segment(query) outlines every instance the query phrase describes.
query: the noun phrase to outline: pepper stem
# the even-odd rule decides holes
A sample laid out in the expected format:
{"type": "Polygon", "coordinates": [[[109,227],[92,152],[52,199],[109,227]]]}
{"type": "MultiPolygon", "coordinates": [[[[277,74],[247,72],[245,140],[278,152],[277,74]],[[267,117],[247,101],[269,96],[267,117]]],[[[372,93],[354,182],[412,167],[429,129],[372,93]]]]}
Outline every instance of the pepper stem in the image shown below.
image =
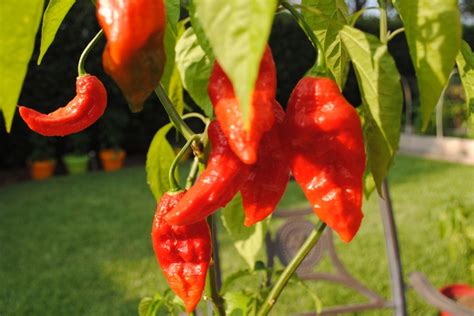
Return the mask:
{"type": "Polygon", "coordinates": [[[268,314],[276,302],[279,296],[285,287],[291,277],[301,263],[311,250],[317,243],[320,239],[324,231],[326,224],[320,221],[315,228],[308,237],[297,253],[291,261],[286,267],[283,272],[280,276],[262,305],[257,315],[260,316],[264,316],[268,314]]]}
{"type": "Polygon", "coordinates": [[[173,123],[177,130],[188,140],[192,138],[194,134],[190,128],[184,121],[176,110],[176,109],[172,102],[169,98],[163,86],[160,83],[155,89],[155,93],[159,99],[170,119],[173,123]]]}
{"type": "Polygon", "coordinates": [[[175,192],[181,190],[181,189],[177,180],[176,179],[175,175],[175,171],[179,163],[187,151],[191,146],[194,141],[199,139],[202,135],[196,134],[189,139],[183,147],[178,153],[172,163],[170,167],[168,176],[169,178],[170,191],[175,192]]]}
{"type": "Polygon", "coordinates": [[[80,57],[78,64],[78,76],[82,76],[88,73],[85,70],[85,62],[90,52],[95,46],[102,36],[103,34],[103,30],[101,29],[88,44],[85,48],[80,57]]]}
{"type": "Polygon", "coordinates": [[[196,178],[199,168],[199,158],[197,157],[195,157],[191,166],[186,182],[185,188],[188,189],[192,186],[196,178]]]}
{"type": "Polygon", "coordinates": [[[226,314],[224,305],[224,301],[219,292],[219,287],[217,277],[217,268],[218,263],[216,259],[217,248],[217,243],[214,242],[217,234],[215,222],[215,214],[211,214],[207,219],[213,241],[212,246],[212,259],[206,278],[206,294],[210,300],[213,305],[214,309],[214,313],[220,316],[225,316],[226,314]]]}
{"type": "Polygon", "coordinates": [[[318,75],[323,75],[323,76],[327,74],[327,68],[324,54],[324,50],[320,41],[318,40],[310,26],[309,26],[300,12],[294,8],[291,4],[286,1],[282,1],[281,5],[285,8],[291,13],[305,33],[310,40],[313,46],[317,51],[316,68],[314,72],[318,75]]]}

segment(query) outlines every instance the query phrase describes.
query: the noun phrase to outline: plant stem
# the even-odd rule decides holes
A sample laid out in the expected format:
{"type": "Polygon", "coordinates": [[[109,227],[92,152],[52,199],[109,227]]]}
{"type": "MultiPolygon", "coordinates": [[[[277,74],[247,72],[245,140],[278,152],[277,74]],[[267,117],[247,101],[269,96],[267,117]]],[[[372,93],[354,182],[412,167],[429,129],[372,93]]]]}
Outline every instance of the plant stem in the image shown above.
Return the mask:
{"type": "Polygon", "coordinates": [[[387,44],[388,33],[387,14],[386,4],[386,0],[379,0],[379,9],[380,13],[379,26],[379,36],[380,40],[383,44],[387,44]]]}
{"type": "Polygon", "coordinates": [[[308,237],[295,256],[287,266],[273,287],[271,291],[265,300],[258,313],[259,316],[264,316],[268,314],[276,302],[276,301],[288,282],[291,277],[301,263],[311,250],[317,243],[322,235],[326,226],[326,224],[320,221],[315,228],[308,237]]]}
{"type": "Polygon", "coordinates": [[[189,139],[183,147],[178,153],[172,163],[169,170],[169,176],[168,174],[169,179],[170,191],[175,192],[175,191],[179,191],[181,189],[177,180],[176,179],[175,175],[175,171],[179,163],[187,151],[191,146],[194,141],[199,139],[201,135],[197,134],[194,134],[191,139],[189,139]]]}
{"type": "Polygon", "coordinates": [[[81,76],[87,74],[85,70],[85,62],[89,53],[95,46],[102,36],[103,34],[103,30],[101,29],[94,37],[85,48],[80,57],[78,64],[78,75],[81,76]]]}
{"type": "Polygon", "coordinates": [[[405,31],[405,28],[403,27],[401,27],[389,34],[388,39],[387,37],[387,42],[389,42],[397,35],[405,31]]]}
{"type": "Polygon", "coordinates": [[[185,188],[188,189],[192,186],[196,178],[198,170],[199,170],[199,159],[198,157],[194,157],[193,163],[189,172],[186,182],[185,188]]]}
{"type": "Polygon", "coordinates": [[[197,118],[201,120],[204,124],[208,124],[209,120],[208,118],[201,114],[196,112],[194,112],[185,114],[182,117],[184,121],[184,119],[193,118],[197,118]]]}
{"type": "MultiPolygon", "coordinates": [[[[216,263],[214,260],[214,256],[215,252],[214,250],[216,245],[214,243],[212,244],[213,250],[213,255],[211,263],[209,267],[208,273],[206,279],[207,277],[207,284],[206,289],[207,295],[213,304],[215,310],[219,316],[226,316],[224,305],[224,299],[220,296],[217,282],[216,263]]],[[[215,214],[208,216],[208,222],[212,237],[216,233],[215,226],[215,214]]]]}
{"type": "Polygon", "coordinates": [[[289,11],[297,21],[300,26],[303,30],[312,43],[313,47],[317,50],[316,73],[323,75],[327,73],[327,68],[324,54],[324,50],[319,40],[318,40],[310,26],[307,23],[301,13],[296,10],[291,4],[286,1],[281,1],[281,5],[289,11]]]}
{"type": "Polygon", "coordinates": [[[379,10],[379,7],[365,7],[367,8],[363,8],[356,12],[351,16],[351,21],[350,25],[354,27],[358,20],[366,11],[371,10],[375,10],[373,9],[379,10]]]}
{"type": "Polygon", "coordinates": [[[193,132],[180,116],[175,107],[169,98],[164,88],[160,83],[155,89],[155,93],[159,99],[168,115],[176,128],[185,138],[187,140],[191,139],[194,134],[193,132]]]}

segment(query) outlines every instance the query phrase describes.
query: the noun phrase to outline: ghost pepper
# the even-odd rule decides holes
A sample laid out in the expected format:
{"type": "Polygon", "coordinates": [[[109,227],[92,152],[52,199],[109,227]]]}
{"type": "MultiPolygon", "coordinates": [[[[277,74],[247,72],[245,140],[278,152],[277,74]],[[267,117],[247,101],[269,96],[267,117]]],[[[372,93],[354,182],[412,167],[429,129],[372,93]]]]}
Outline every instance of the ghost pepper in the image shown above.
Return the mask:
{"type": "Polygon", "coordinates": [[[79,132],[94,124],[103,114],[107,105],[107,93],[105,87],[97,77],[87,74],[78,77],[76,81],[76,96],[66,105],[48,114],[44,114],[30,108],[23,106],[19,106],[19,111],[20,115],[30,129],[44,136],[64,136],[79,132]]]}
{"type": "Polygon", "coordinates": [[[250,171],[250,167],[242,162],[234,153],[231,149],[228,142],[221,129],[218,121],[212,121],[208,128],[208,135],[211,145],[211,149],[206,168],[200,175],[196,182],[174,208],[172,211],[165,216],[165,220],[170,224],[181,225],[191,224],[202,220],[218,210],[218,208],[223,207],[237,194],[243,184],[248,178],[250,171]]]}
{"type": "Polygon", "coordinates": [[[243,116],[238,99],[237,99],[231,82],[217,61],[215,61],[208,86],[208,93],[213,104],[216,117],[220,124],[224,134],[227,138],[231,148],[238,157],[246,164],[254,164],[257,160],[258,146],[263,135],[266,131],[270,130],[274,123],[273,102],[276,92],[276,70],[271,51],[267,45],[261,61],[258,76],[253,93],[248,115],[249,119],[248,127],[244,126],[243,116]]]}
{"type": "Polygon", "coordinates": [[[310,202],[314,211],[320,219],[337,232],[343,241],[348,242],[352,239],[358,230],[363,216],[361,209],[363,187],[362,180],[366,161],[361,123],[357,112],[343,97],[335,81],[324,77],[305,77],[298,82],[289,99],[284,126],[284,138],[291,170],[296,180],[301,187],[306,197],[310,202]]]}
{"type": "Polygon", "coordinates": [[[99,23],[103,29],[108,42],[103,53],[103,65],[105,70],[119,86],[127,100],[133,113],[139,111],[143,108],[143,104],[158,84],[163,73],[165,63],[164,38],[166,23],[166,14],[163,0],[97,0],[97,15],[99,23]]]}
{"type": "Polygon", "coordinates": [[[258,158],[256,163],[252,167],[249,177],[243,185],[241,189],[242,201],[245,214],[245,225],[250,226],[264,219],[273,212],[284,193],[288,183],[290,171],[287,158],[284,151],[284,146],[281,140],[282,135],[285,131],[283,129],[284,112],[280,104],[274,99],[273,106],[274,114],[276,122],[271,129],[263,135],[258,151],[258,158]]]}
{"type": "Polygon", "coordinates": [[[152,239],[154,251],[159,264],[171,288],[183,301],[187,312],[192,312],[200,301],[205,285],[206,274],[211,260],[212,249],[211,238],[209,228],[205,220],[202,220],[190,225],[185,225],[181,226],[171,225],[164,221],[164,216],[185,196],[185,191],[178,192],[169,192],[164,194],[158,203],[152,226],[152,239]]]}

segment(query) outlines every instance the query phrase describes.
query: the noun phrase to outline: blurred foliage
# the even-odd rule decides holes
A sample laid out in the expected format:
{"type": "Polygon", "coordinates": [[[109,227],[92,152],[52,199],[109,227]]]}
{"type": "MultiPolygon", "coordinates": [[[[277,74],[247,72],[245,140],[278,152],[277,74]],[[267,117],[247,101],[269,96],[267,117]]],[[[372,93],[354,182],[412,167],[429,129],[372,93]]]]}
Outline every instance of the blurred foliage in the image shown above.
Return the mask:
{"type": "Polygon", "coordinates": [[[440,237],[448,241],[448,249],[451,259],[455,261],[462,257],[466,258],[471,264],[469,268],[471,272],[470,279],[471,284],[474,280],[474,212],[473,214],[474,205],[466,205],[462,202],[455,199],[452,199],[449,206],[439,216],[439,223],[440,237]]]}

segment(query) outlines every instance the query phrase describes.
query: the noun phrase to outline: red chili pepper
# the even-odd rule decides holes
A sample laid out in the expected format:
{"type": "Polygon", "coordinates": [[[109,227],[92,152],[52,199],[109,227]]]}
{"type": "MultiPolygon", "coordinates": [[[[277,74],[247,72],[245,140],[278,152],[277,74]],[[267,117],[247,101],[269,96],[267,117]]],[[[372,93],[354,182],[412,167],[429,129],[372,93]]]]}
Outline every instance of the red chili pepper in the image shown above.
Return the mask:
{"type": "Polygon", "coordinates": [[[166,17],[165,6],[162,0],[97,0],[97,16],[100,24],[103,29],[107,39],[107,43],[103,55],[103,63],[105,71],[112,77],[122,90],[133,112],[141,110],[145,101],[153,91],[160,81],[165,66],[165,54],[163,41],[166,24],[166,17]]]}
{"type": "Polygon", "coordinates": [[[254,164],[257,160],[257,155],[258,147],[262,135],[272,127],[274,123],[274,119],[272,102],[275,98],[276,88],[276,71],[275,66],[270,48],[267,46],[262,59],[254,92],[253,92],[251,105],[249,109],[249,126],[247,130],[244,126],[243,118],[239,102],[235,95],[233,87],[231,82],[217,61],[215,61],[208,87],[208,93],[213,104],[216,116],[226,137],[233,151],[241,160],[247,164],[254,164]]]}
{"type": "Polygon", "coordinates": [[[152,236],[153,246],[156,257],[171,288],[183,301],[187,312],[192,312],[200,301],[205,285],[206,274],[210,263],[212,250],[211,238],[209,228],[205,220],[200,221],[190,225],[177,226],[168,224],[164,219],[165,215],[174,208],[177,203],[185,196],[185,191],[171,193],[169,192],[164,194],[158,203],[152,227],[152,236]]]}
{"type": "Polygon", "coordinates": [[[63,136],[79,132],[90,126],[100,118],[104,112],[107,104],[107,93],[104,86],[97,77],[90,75],[84,75],[78,77],[76,81],[76,97],[66,105],[49,114],[43,114],[30,108],[23,106],[19,106],[19,113],[30,129],[44,136],[63,136]]]}
{"type": "Polygon", "coordinates": [[[284,136],[288,153],[291,170],[296,180],[303,190],[318,217],[339,234],[343,241],[348,242],[352,239],[358,230],[363,216],[361,211],[362,195],[362,180],[366,163],[363,136],[360,119],[356,111],[345,99],[340,92],[336,82],[330,79],[321,77],[306,77],[301,79],[293,91],[289,100],[285,119],[284,136]]]}
{"type": "Polygon", "coordinates": [[[284,152],[284,147],[280,138],[283,131],[282,127],[285,114],[280,104],[275,100],[273,105],[276,121],[271,130],[265,133],[262,138],[258,153],[258,160],[252,167],[250,176],[241,188],[242,199],[246,217],[245,220],[245,225],[250,226],[264,219],[273,212],[284,193],[288,183],[290,170],[289,169],[288,160],[284,152]]]}
{"type": "Polygon", "coordinates": [[[194,186],[189,189],[186,194],[169,214],[165,218],[170,224],[181,225],[191,224],[202,220],[211,214],[215,212],[218,208],[223,207],[234,197],[248,177],[250,171],[250,167],[242,162],[232,151],[217,121],[212,121],[208,129],[208,134],[211,145],[211,151],[209,155],[208,164],[206,168],[199,177],[194,186]]]}

